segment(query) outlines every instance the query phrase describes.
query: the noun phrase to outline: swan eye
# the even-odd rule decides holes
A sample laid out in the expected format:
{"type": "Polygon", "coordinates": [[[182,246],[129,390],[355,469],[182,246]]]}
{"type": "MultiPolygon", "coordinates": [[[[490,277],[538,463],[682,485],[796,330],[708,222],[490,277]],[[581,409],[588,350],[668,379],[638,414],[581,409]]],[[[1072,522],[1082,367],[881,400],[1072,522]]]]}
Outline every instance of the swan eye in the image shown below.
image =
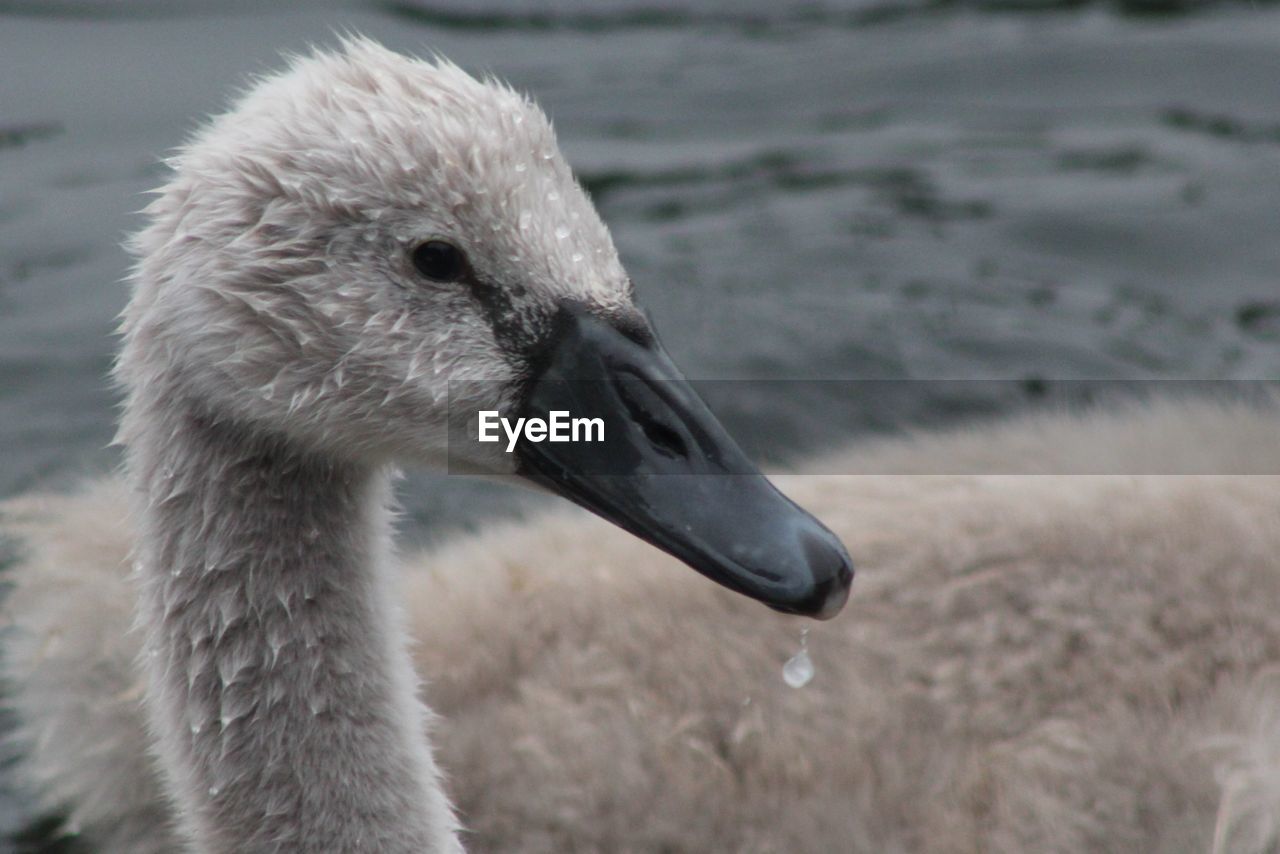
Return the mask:
{"type": "Polygon", "coordinates": [[[466,266],[466,260],[461,250],[452,244],[442,240],[428,240],[418,245],[412,252],[412,260],[415,268],[423,276],[434,281],[445,282],[455,281],[463,276],[466,266]]]}

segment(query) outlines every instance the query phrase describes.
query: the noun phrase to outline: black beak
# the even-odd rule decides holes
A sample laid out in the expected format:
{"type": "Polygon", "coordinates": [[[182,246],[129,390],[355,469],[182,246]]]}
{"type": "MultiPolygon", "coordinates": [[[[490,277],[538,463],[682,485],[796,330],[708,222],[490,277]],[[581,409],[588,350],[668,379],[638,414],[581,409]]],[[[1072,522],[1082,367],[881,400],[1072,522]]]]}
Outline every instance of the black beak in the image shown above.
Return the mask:
{"type": "Polygon", "coordinates": [[[539,359],[519,416],[601,419],[602,441],[520,442],[516,449],[520,473],[670,553],[710,579],[783,612],[827,619],[839,612],[847,598],[853,572],[849,555],[834,534],[778,491],[743,454],[647,330],[628,335],[607,321],[577,309],[566,309],[558,316],[556,330],[539,359]]]}

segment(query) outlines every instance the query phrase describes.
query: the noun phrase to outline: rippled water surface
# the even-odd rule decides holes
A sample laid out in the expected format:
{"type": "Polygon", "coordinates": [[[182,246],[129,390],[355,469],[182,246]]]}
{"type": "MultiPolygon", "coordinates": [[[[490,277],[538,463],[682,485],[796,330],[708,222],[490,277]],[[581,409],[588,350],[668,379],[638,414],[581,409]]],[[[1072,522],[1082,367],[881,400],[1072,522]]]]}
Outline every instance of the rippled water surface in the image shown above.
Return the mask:
{"type": "MultiPolygon", "coordinates": [[[[0,496],[110,467],[114,397],[105,382],[128,261],[117,245],[163,172],[158,159],[253,73],[277,67],[279,55],[356,29],[406,51],[440,50],[469,69],[494,72],[535,95],[556,121],[563,146],[612,227],[620,250],[670,349],[692,377],[722,379],[1015,379],[1010,384],[902,384],[890,412],[841,393],[841,384],[725,383],[713,403],[756,453],[776,459],[896,422],[944,421],[1013,407],[1066,381],[1159,378],[1259,379],[1280,376],[1280,8],[1267,4],[1132,0],[1121,3],[717,2],[683,6],[651,2],[296,4],[269,13],[250,3],[0,2],[0,477],[0,496]]],[[[405,492],[415,531],[478,523],[532,499],[454,478],[414,479],[405,492]]]]}

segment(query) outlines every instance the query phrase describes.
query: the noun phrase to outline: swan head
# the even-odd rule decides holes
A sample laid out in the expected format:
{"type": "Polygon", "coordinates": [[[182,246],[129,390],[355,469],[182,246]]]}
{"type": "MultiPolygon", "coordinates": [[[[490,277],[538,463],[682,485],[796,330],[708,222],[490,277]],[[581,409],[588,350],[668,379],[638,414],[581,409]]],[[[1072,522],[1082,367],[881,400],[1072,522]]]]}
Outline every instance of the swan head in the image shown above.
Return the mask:
{"type": "MultiPolygon", "coordinates": [[[[120,366],[127,380],[156,368],[182,370],[181,387],[211,408],[349,454],[443,458],[451,391],[476,396],[487,408],[503,408],[526,370],[529,350],[546,334],[558,305],[573,302],[633,324],[643,324],[608,232],[558,150],[550,123],[536,106],[504,85],[476,80],[444,60],[431,63],[409,59],[366,40],[351,39],[339,51],[297,58],[286,72],[259,82],[232,109],[209,124],[170,161],[175,174],[147,210],[151,223],[134,241],[139,263],[134,299],[126,315],[127,348],[120,366]]],[[[509,455],[499,453],[486,461],[488,469],[510,469],[509,455]]]]}
{"type": "Polygon", "coordinates": [[[524,475],[623,525],[720,581],[783,610],[829,617],[843,605],[852,571],[842,547],[830,532],[778,494],[750,464],[692,393],[655,340],[605,226],[559,151],[550,122],[531,101],[498,82],[476,80],[446,61],[420,62],[355,37],[336,50],[297,58],[285,72],[259,81],[227,112],[208,124],[172,158],[173,175],[146,210],[150,222],[132,242],[137,262],[117,373],[131,395],[121,437],[140,433],[140,400],[266,432],[306,447],[377,462],[396,458],[487,473],[524,475]],[[576,407],[605,408],[621,426],[605,423],[606,442],[577,458],[568,448],[479,442],[476,423],[482,411],[516,415],[576,407]],[[700,506],[692,506],[679,474],[702,484],[700,506]],[[734,527],[765,524],[765,535],[743,538],[734,527]]]}

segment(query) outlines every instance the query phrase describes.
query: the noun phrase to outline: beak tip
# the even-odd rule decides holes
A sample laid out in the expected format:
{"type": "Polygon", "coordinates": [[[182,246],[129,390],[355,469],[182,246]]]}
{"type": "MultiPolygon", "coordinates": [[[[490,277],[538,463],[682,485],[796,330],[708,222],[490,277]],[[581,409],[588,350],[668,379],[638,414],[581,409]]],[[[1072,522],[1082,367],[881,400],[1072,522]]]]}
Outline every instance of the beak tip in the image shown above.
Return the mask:
{"type": "Polygon", "coordinates": [[[854,565],[840,543],[837,539],[834,546],[822,560],[810,563],[814,576],[813,592],[805,603],[804,614],[817,620],[830,620],[840,612],[849,598],[849,589],[854,579],[854,565]]]}
{"type": "Polygon", "coordinates": [[[846,564],[840,576],[832,579],[819,593],[815,600],[820,603],[812,615],[817,620],[824,621],[832,619],[842,610],[849,596],[853,573],[852,564],[846,564]]]}
{"type": "Polygon", "coordinates": [[[801,538],[810,581],[805,587],[804,593],[789,607],[783,610],[823,621],[833,618],[842,610],[848,598],[854,574],[853,564],[846,550],[837,538],[828,530],[822,528],[818,531],[807,531],[801,538]]]}

